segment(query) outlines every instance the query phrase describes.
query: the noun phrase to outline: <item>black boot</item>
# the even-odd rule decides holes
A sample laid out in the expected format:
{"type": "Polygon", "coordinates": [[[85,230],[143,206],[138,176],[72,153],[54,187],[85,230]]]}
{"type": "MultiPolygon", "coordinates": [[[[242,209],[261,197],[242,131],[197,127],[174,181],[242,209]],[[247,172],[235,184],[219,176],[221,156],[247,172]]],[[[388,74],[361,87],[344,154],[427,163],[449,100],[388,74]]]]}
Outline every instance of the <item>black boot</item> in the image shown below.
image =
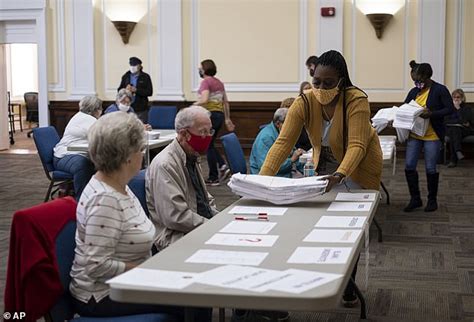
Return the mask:
{"type": "Polygon", "coordinates": [[[418,180],[418,174],[416,170],[405,170],[406,179],[408,184],[409,191],[411,198],[409,204],[404,208],[404,212],[410,212],[417,208],[421,207],[422,205],[422,200],[421,200],[419,187],[418,180]]]}
{"type": "Polygon", "coordinates": [[[428,201],[426,206],[424,210],[426,212],[432,212],[438,209],[437,200],[438,185],[439,179],[439,173],[430,174],[426,173],[427,177],[428,197],[428,201]]]}

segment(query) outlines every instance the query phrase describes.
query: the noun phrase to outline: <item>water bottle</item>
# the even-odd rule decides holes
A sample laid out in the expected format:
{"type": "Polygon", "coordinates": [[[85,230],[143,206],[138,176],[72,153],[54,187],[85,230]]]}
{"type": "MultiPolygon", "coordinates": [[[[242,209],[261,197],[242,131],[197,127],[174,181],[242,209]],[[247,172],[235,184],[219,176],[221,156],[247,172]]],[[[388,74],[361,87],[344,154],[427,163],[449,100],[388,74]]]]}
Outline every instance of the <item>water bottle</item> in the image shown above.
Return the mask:
{"type": "Polygon", "coordinates": [[[304,166],[304,177],[310,177],[315,176],[315,167],[312,158],[308,158],[304,166]]]}

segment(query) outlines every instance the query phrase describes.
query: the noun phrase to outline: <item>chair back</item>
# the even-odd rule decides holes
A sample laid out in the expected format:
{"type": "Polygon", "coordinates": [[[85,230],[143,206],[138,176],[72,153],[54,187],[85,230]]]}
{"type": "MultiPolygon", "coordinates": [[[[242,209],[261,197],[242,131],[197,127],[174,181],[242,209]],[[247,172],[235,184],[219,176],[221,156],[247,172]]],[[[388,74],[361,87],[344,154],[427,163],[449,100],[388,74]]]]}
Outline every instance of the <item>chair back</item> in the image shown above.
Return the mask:
{"type": "Polygon", "coordinates": [[[26,107],[27,115],[27,121],[32,122],[38,122],[38,93],[36,92],[28,92],[24,93],[24,98],[26,107]]]}
{"type": "Polygon", "coordinates": [[[153,129],[175,129],[174,125],[175,119],[177,112],[177,106],[152,106],[150,109],[148,119],[149,124],[151,125],[153,129]]]}
{"type": "Polygon", "coordinates": [[[245,157],[240,143],[235,133],[230,133],[220,137],[222,142],[228,163],[231,170],[232,174],[238,173],[247,174],[247,167],[245,157]]]}
{"type": "Polygon", "coordinates": [[[54,154],[53,150],[57,143],[59,143],[60,139],[59,135],[56,130],[54,126],[47,126],[49,127],[33,128],[33,134],[34,140],[37,150],[45,171],[48,177],[50,172],[54,171],[54,167],[53,162],[54,158],[54,154]]]}
{"type": "Polygon", "coordinates": [[[74,315],[74,310],[69,289],[69,285],[71,280],[70,273],[75,254],[75,249],[76,243],[75,243],[76,221],[69,221],[63,228],[56,238],[55,242],[56,252],[56,256],[61,284],[63,286],[64,292],[55,305],[49,312],[49,317],[52,322],[59,321],[66,321],[72,319],[74,315]]]}
{"type": "Polygon", "coordinates": [[[147,206],[146,200],[145,179],[145,171],[147,170],[140,170],[140,171],[137,175],[132,178],[128,184],[128,186],[139,200],[141,205],[145,212],[148,217],[150,217],[150,215],[147,206]]]}

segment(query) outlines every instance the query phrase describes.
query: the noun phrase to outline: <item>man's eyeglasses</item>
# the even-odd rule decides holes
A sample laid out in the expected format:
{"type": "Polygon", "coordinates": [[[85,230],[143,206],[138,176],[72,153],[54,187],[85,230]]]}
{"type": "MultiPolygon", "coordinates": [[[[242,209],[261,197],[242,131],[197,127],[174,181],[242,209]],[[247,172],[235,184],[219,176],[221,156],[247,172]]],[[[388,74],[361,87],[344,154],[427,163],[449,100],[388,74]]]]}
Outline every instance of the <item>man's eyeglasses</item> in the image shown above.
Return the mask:
{"type": "Polygon", "coordinates": [[[197,131],[200,136],[204,137],[209,136],[213,136],[215,134],[215,130],[213,129],[208,130],[202,129],[204,130],[197,131]]]}

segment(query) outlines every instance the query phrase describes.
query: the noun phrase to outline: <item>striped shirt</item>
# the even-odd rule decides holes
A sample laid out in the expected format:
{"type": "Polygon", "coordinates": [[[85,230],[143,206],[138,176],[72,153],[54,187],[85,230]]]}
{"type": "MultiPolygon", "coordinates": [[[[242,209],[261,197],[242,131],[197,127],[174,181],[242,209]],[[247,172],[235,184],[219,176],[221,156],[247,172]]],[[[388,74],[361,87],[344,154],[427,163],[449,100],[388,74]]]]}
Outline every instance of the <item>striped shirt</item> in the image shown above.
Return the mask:
{"type": "Polygon", "coordinates": [[[127,196],[125,196],[103,182],[98,180],[93,176],[83,191],[77,207],[77,221],[75,257],[70,274],[72,278],[70,286],[71,293],[77,300],[87,303],[93,295],[96,303],[109,294],[109,287],[105,282],[109,279],[124,272],[126,262],[141,262],[149,257],[155,233],[155,227],[147,217],[137,198],[130,189],[126,186],[127,196]]]}

